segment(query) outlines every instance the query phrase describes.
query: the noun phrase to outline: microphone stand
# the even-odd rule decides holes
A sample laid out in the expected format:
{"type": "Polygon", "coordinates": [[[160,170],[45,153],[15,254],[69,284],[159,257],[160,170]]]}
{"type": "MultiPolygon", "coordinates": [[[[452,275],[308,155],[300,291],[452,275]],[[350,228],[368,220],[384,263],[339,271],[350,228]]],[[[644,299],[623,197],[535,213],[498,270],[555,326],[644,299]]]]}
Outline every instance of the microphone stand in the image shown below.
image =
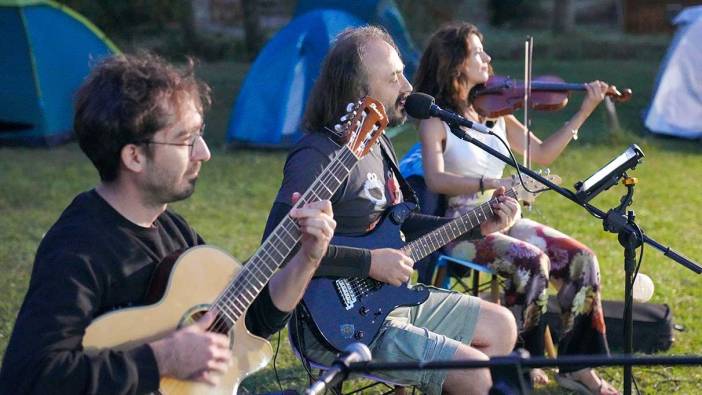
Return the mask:
{"type": "MultiPolygon", "coordinates": [[[[546,179],[537,173],[521,165],[515,161],[474,138],[463,130],[454,122],[448,122],[449,126],[452,133],[459,138],[475,145],[513,167],[524,173],[578,205],[602,220],[604,230],[618,234],[618,240],[624,248],[625,288],[624,331],[625,342],[624,353],[630,355],[633,351],[633,290],[634,272],[636,265],[635,250],[645,242],[662,252],[664,256],[669,258],[698,274],[702,273],[702,267],[668,247],[647,236],[635,223],[635,216],[633,210],[628,211],[624,216],[624,209],[631,204],[635,182],[624,174],[627,187],[627,195],[622,197],[620,206],[605,213],[598,208],[586,202],[580,202],[572,191],[561,187],[546,179]]],[[[624,395],[631,395],[632,373],[632,364],[627,364],[624,369],[624,395]]]]}
{"type": "Polygon", "coordinates": [[[538,357],[525,357],[515,353],[505,356],[494,356],[487,360],[475,360],[471,359],[461,360],[443,360],[421,362],[376,362],[370,361],[349,363],[348,374],[357,373],[370,374],[381,371],[412,370],[434,370],[488,368],[498,366],[549,367],[560,367],[590,365],[609,366],[629,365],[644,366],[658,366],[662,365],[677,366],[697,366],[702,365],[702,357],[684,356],[634,356],[622,354],[616,354],[608,357],[583,355],[560,356],[556,358],[538,357]]]}
{"type": "Polygon", "coordinates": [[[362,373],[367,374],[382,371],[413,370],[436,370],[490,368],[493,379],[493,386],[490,391],[491,395],[495,394],[504,395],[528,394],[530,386],[526,385],[519,374],[523,367],[533,367],[604,366],[615,366],[622,365],[630,367],[634,365],[641,366],[658,366],[662,365],[675,366],[697,366],[702,365],[702,357],[678,356],[655,357],[649,356],[636,357],[631,355],[595,356],[560,356],[554,359],[543,357],[525,357],[516,352],[506,356],[492,357],[488,360],[454,360],[419,362],[363,362],[351,363],[348,368],[348,373],[362,373]],[[509,370],[517,373],[517,377],[513,374],[505,378],[505,372],[509,370]],[[496,376],[496,373],[503,376],[496,376]]]}

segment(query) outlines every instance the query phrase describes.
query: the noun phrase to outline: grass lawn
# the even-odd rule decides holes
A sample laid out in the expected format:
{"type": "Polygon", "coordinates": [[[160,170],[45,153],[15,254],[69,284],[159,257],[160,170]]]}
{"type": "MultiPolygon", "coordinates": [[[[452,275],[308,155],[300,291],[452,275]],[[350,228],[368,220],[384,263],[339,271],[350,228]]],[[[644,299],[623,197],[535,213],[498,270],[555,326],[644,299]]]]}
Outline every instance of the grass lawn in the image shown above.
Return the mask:
{"type": "MultiPolygon", "coordinates": [[[[585,81],[600,78],[634,90],[632,102],[617,106],[623,131],[607,132],[604,111],[598,110],[580,131],[580,137],[550,169],[560,175],[568,188],[588,176],[632,143],[638,143],[646,155],[644,163],[629,174],[639,179],[633,206],[639,225],[644,227],[648,235],[694,259],[702,260],[702,223],[696,216],[700,211],[702,186],[689,178],[702,172],[702,151],[700,143],[650,137],[645,135],[639,115],[649,100],[658,60],[648,61],[606,61],[556,62],[539,64],[533,75],[557,69],[567,81],[585,81]]],[[[200,74],[213,85],[215,99],[213,107],[207,117],[207,135],[214,157],[203,168],[197,191],[191,199],[174,205],[209,242],[231,252],[239,261],[247,258],[258,245],[269,209],[280,182],[285,152],[229,151],[224,149],[224,135],[230,107],[248,65],[222,62],[201,65],[200,74]]],[[[4,353],[15,318],[28,284],[35,250],[43,234],[77,193],[90,188],[97,182],[97,174],[75,143],[51,149],[0,148],[0,262],[0,356],[4,353]]],[[[676,321],[687,329],[677,335],[670,354],[699,354],[702,350],[702,332],[696,330],[702,320],[702,309],[695,308],[702,297],[702,279],[647,246],[641,271],[651,276],[657,286],[652,302],[670,304],[676,321]]],[[[601,223],[555,193],[544,193],[528,216],[549,224],[577,238],[594,249],[600,259],[604,299],[623,299],[623,275],[622,250],[613,234],[603,233],[601,223]]],[[[644,393],[700,393],[702,389],[702,370],[695,368],[638,368],[633,371],[644,393]]],[[[304,371],[291,352],[284,331],[276,364],[283,388],[303,388],[307,381],[304,371]]],[[[560,125],[577,109],[582,95],[576,93],[570,106],[560,113],[535,114],[532,129],[549,133],[560,125]]],[[[271,365],[244,382],[244,387],[254,392],[274,391],[279,388],[271,365]]],[[[597,197],[592,203],[604,210],[616,206],[624,187],[615,187],[597,197]]],[[[417,139],[410,125],[393,140],[399,153],[404,153],[417,139]]],[[[501,62],[500,73],[520,75],[519,63],[501,62]]],[[[621,388],[621,369],[603,369],[605,376],[621,388]]],[[[543,394],[565,394],[553,384],[536,392],[543,394]]],[[[274,348],[279,340],[275,336],[272,340],[274,348]]]]}

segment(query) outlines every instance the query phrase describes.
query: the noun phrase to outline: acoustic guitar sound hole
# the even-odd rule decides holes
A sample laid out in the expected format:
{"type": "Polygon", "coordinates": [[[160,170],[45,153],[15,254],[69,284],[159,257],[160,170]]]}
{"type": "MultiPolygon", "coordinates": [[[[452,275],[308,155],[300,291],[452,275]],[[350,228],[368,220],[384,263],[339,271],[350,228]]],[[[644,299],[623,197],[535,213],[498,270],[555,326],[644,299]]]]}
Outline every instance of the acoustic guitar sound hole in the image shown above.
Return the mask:
{"type": "MultiPolygon", "coordinates": [[[[180,328],[193,324],[202,318],[209,310],[210,306],[208,305],[197,305],[189,309],[182,317],[177,327],[180,328]]],[[[215,319],[208,329],[209,331],[226,335],[230,332],[231,327],[226,317],[218,312],[215,319]]]]}
{"type": "MultiPolygon", "coordinates": [[[[231,328],[227,319],[221,314],[217,313],[216,319],[212,325],[208,329],[209,331],[226,335],[230,334],[229,333],[231,328]]],[[[201,315],[205,313],[203,312],[201,315]]]]}

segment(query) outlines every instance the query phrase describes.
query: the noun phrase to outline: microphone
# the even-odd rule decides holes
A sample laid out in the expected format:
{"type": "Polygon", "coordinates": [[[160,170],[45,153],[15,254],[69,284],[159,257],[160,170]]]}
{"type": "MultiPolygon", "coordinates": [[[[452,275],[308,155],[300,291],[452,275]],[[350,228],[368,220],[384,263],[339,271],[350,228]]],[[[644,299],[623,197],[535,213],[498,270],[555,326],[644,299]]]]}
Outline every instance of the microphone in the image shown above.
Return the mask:
{"type": "Polygon", "coordinates": [[[305,391],[304,395],[311,395],[322,394],[328,387],[333,387],[348,376],[348,369],[350,364],[356,362],[365,362],[371,360],[371,353],[369,349],[365,344],[356,342],[348,345],[332,364],[316,382],[305,391]]]}
{"type": "Polygon", "coordinates": [[[455,125],[464,126],[481,133],[488,134],[492,134],[491,129],[482,124],[468,120],[456,113],[443,109],[435,104],[435,100],[432,96],[422,93],[412,93],[407,98],[405,102],[405,108],[408,114],[414,118],[419,119],[427,119],[431,117],[437,117],[451,125],[455,125]]]}

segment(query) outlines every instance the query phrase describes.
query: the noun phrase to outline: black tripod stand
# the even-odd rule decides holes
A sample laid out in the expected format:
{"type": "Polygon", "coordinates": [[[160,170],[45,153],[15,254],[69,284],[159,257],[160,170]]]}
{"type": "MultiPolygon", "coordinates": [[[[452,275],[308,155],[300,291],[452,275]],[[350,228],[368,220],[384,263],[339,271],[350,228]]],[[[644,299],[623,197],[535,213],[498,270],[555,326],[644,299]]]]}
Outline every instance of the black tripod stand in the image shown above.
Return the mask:
{"type": "MultiPolygon", "coordinates": [[[[627,194],[621,198],[621,205],[609,211],[603,220],[603,226],[606,231],[618,234],[618,239],[624,250],[625,286],[624,330],[624,349],[626,354],[631,354],[633,350],[633,283],[638,269],[636,265],[636,249],[643,246],[643,232],[635,223],[635,216],[633,210],[625,211],[632,202],[636,179],[627,177],[625,172],[623,184],[627,186],[627,194]]],[[[624,365],[624,394],[631,394],[631,389],[633,373],[631,365],[624,365]]]]}
{"type": "MultiPolygon", "coordinates": [[[[457,122],[449,122],[451,132],[461,139],[475,145],[551,189],[580,206],[597,218],[602,219],[604,229],[610,232],[617,233],[620,244],[624,247],[625,287],[624,335],[625,341],[625,354],[630,355],[633,351],[633,297],[632,293],[636,264],[636,249],[646,243],[661,251],[664,255],[698,274],[702,273],[702,267],[674,251],[669,247],[664,246],[645,235],[635,222],[635,216],[633,211],[624,212],[631,203],[636,179],[627,177],[625,171],[636,166],[643,154],[637,146],[633,145],[623,154],[613,160],[584,182],[576,184],[577,193],[572,192],[553,183],[535,172],[518,164],[517,162],[477,140],[460,128],[457,122]],[[622,198],[619,206],[606,213],[587,202],[600,192],[609,188],[617,183],[622,177],[627,188],[627,194],[622,198]]],[[[632,373],[632,365],[624,365],[624,395],[631,395],[632,373]]],[[[490,132],[493,136],[498,137],[490,132]]]]}

